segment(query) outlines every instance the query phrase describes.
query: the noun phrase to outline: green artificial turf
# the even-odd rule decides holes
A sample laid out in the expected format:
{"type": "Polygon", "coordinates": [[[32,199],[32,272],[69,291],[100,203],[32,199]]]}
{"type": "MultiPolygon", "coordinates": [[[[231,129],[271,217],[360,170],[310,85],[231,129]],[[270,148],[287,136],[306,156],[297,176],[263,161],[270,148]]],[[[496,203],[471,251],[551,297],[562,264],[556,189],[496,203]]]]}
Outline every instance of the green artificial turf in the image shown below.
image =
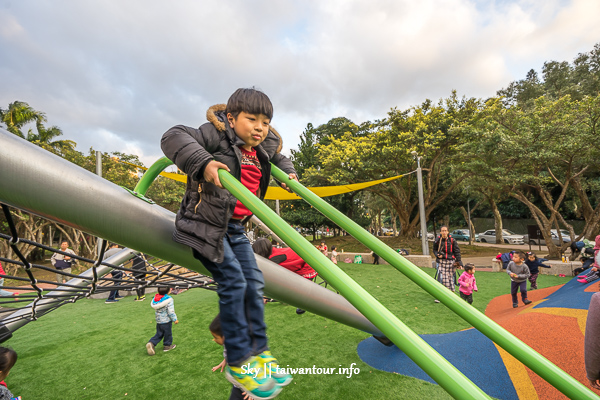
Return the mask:
{"type": "MultiPolygon", "coordinates": [[[[130,296],[115,304],[105,304],[103,300],[82,300],[64,306],[16,331],[13,338],[3,344],[17,350],[19,359],[6,381],[13,394],[32,399],[227,399],[231,387],[222,373],[210,371],[222,360],[222,348],[213,342],[208,327],[218,308],[216,293],[195,288],[174,297],[176,310],[180,323],[173,326],[175,349],[165,354],[160,344],[154,357],[147,356],[145,345],[155,331],[154,313],[148,302],[134,302],[130,296]]],[[[442,399],[451,397],[439,386],[416,379],[376,370],[361,361],[356,352],[357,345],[370,335],[311,313],[297,315],[293,306],[276,302],[266,304],[265,313],[271,349],[283,367],[304,368],[348,368],[353,362],[360,372],[348,378],[345,374],[296,374],[292,383],[282,391],[278,399],[442,399]]],[[[453,332],[470,326],[441,304],[434,303],[432,297],[389,265],[351,264],[339,263],[342,268],[415,332],[422,334],[453,332]]],[[[509,278],[505,273],[476,272],[479,292],[474,294],[474,306],[483,312],[490,299],[510,292],[509,278]]],[[[566,283],[569,278],[540,275],[537,282],[540,288],[566,283]]],[[[433,276],[433,269],[423,269],[433,276]]]]}

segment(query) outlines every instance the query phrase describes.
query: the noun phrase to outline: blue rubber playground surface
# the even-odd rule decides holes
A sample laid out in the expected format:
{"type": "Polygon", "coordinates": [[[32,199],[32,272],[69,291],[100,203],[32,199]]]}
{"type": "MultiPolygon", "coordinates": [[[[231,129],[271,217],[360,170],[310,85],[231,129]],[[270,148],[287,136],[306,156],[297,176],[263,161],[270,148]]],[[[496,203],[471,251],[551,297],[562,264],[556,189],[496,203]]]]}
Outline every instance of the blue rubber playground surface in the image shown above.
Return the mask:
{"type": "MultiPolygon", "coordinates": [[[[492,300],[486,310],[486,315],[579,381],[588,386],[585,374],[583,351],[583,338],[587,313],[591,297],[598,290],[598,281],[587,284],[582,284],[573,279],[564,285],[528,292],[533,304],[515,309],[511,307],[510,293],[492,300]]],[[[466,376],[490,396],[503,400],[532,399],[561,399],[566,397],[507,353],[497,347],[491,340],[475,329],[443,334],[421,335],[423,339],[466,376]]],[[[428,382],[435,383],[424,371],[396,346],[386,347],[374,338],[368,338],[359,344],[357,350],[359,357],[373,368],[421,379],[428,382]]]]}

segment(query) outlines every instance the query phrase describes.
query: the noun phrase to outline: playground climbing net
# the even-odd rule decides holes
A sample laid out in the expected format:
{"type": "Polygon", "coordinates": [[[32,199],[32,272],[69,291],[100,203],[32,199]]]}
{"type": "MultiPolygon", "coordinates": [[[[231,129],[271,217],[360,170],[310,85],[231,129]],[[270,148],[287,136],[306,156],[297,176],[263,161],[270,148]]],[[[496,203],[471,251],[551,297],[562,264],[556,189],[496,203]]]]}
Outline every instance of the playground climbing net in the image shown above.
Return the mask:
{"type": "Polygon", "coordinates": [[[216,283],[209,277],[188,269],[130,249],[122,249],[120,260],[127,260],[117,265],[103,261],[107,243],[103,241],[98,259],[94,260],[64,252],[58,249],[19,237],[9,208],[2,203],[3,213],[5,217],[9,234],[0,233],[0,240],[6,240],[18,259],[7,258],[0,254],[0,258],[4,271],[15,271],[13,275],[6,273],[0,275],[0,279],[4,279],[4,286],[0,287],[0,343],[8,339],[16,329],[68,303],[72,303],[85,298],[99,297],[113,290],[131,291],[149,288],[171,287],[173,295],[192,288],[217,289],[216,283]],[[69,273],[55,268],[30,262],[19,249],[19,244],[31,245],[44,251],[69,256],[80,265],[89,264],[90,268],[79,274],[69,273]],[[54,277],[62,278],[64,275],[66,283],[54,281],[54,277]],[[119,274],[112,271],[122,271],[119,274]]]}

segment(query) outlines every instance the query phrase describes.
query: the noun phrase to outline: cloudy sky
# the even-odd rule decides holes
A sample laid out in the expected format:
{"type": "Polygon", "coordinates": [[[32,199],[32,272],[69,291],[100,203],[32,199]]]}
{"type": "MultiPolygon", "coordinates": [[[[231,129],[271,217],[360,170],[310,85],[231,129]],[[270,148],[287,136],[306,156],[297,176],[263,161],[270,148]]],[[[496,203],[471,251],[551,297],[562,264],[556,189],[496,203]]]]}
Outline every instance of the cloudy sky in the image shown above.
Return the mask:
{"type": "Polygon", "coordinates": [[[406,108],[428,99],[447,97],[453,89],[468,97],[488,97],[514,80],[522,79],[531,67],[539,71],[546,60],[572,61],[579,52],[589,52],[600,39],[600,0],[547,1],[525,0],[441,0],[437,1],[391,0],[350,1],[236,0],[0,0],[0,108],[20,99],[48,115],[48,124],[61,127],[65,138],[77,141],[79,150],[121,151],[138,154],[147,166],[162,155],[158,142],[163,132],[175,124],[198,126],[204,122],[207,107],[224,102],[236,88],[256,86],[269,95],[275,107],[273,124],[283,135],[285,152],[297,147],[300,135],[309,122],[318,125],[342,115],[357,123],[384,117],[391,107],[406,108]]]}

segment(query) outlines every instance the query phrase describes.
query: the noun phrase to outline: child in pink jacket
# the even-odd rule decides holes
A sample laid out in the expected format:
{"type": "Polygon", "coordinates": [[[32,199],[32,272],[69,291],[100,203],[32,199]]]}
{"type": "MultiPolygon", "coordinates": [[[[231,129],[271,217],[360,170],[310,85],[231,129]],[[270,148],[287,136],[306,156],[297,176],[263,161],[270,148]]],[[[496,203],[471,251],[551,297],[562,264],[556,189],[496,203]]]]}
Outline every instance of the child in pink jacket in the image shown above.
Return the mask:
{"type": "Polygon", "coordinates": [[[472,295],[473,291],[477,292],[478,290],[474,274],[475,272],[474,265],[469,263],[464,266],[464,271],[459,278],[458,282],[460,286],[459,290],[461,298],[468,302],[469,304],[473,304],[473,299],[472,295]]]}

